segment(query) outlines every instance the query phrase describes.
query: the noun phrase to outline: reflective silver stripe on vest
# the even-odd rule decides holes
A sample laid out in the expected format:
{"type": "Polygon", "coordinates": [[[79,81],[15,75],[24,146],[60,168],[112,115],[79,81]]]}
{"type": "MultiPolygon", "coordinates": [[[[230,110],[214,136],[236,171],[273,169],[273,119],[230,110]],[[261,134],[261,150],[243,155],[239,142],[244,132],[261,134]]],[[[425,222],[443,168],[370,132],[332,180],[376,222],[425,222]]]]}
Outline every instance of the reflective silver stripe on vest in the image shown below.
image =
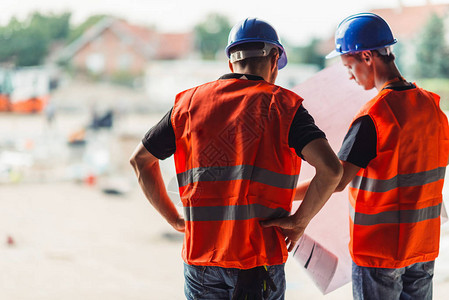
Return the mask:
{"type": "Polygon", "coordinates": [[[289,216],[289,212],[281,208],[277,208],[275,209],[264,206],[260,204],[250,204],[248,205],[220,206],[184,207],[184,216],[186,221],[217,221],[240,220],[246,220],[254,218],[277,218],[289,216]]]}
{"type": "Polygon", "coordinates": [[[237,166],[211,167],[203,167],[191,169],[185,172],[177,174],[177,176],[180,187],[185,186],[188,184],[196,182],[222,181],[239,180],[249,180],[280,188],[288,189],[292,189],[296,188],[298,177],[298,175],[289,175],[273,172],[266,169],[248,165],[241,165],[237,166]]]}
{"type": "Polygon", "coordinates": [[[416,173],[408,174],[404,174],[398,175],[390,179],[385,180],[375,179],[358,176],[354,178],[350,185],[353,188],[371,192],[386,192],[394,189],[400,187],[404,187],[421,186],[430,183],[435,182],[439,180],[444,179],[446,167],[440,167],[435,169],[427,171],[416,173]]]}
{"type": "Polygon", "coordinates": [[[353,207],[349,204],[350,210],[350,216],[354,224],[359,225],[368,225],[389,224],[412,223],[428,220],[436,218],[440,216],[442,204],[437,205],[433,206],[415,210],[410,210],[388,211],[375,214],[368,214],[356,212],[353,207]]]}

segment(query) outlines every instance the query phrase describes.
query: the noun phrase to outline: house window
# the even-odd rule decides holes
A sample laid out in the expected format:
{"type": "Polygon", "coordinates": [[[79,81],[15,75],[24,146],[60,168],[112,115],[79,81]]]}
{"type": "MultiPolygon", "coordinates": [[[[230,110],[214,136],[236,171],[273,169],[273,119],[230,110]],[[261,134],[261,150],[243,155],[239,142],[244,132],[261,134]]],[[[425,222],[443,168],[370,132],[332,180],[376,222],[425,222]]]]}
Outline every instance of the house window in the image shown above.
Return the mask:
{"type": "Polygon", "coordinates": [[[124,53],[126,54],[123,54],[119,55],[118,60],[118,69],[124,71],[124,70],[128,70],[130,69],[132,64],[132,60],[133,60],[131,55],[124,53]]]}
{"type": "Polygon", "coordinates": [[[99,53],[93,53],[88,56],[86,62],[86,68],[90,71],[94,73],[101,73],[103,70],[104,72],[105,63],[105,59],[103,54],[99,53]]]}

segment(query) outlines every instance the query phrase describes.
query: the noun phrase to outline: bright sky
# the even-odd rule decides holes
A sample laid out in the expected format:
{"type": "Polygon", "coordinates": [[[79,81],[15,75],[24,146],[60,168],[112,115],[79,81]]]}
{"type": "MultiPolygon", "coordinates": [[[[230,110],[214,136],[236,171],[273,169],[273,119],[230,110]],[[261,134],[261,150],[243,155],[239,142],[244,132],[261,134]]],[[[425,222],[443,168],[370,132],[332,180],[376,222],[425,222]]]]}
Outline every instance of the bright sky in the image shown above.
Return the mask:
{"type": "Polygon", "coordinates": [[[326,37],[333,34],[338,23],[345,17],[351,14],[369,10],[375,8],[381,8],[398,6],[401,2],[407,6],[422,5],[429,1],[433,3],[449,3],[449,0],[302,0],[261,0],[257,1],[249,0],[223,0],[219,1],[209,0],[37,0],[0,0],[0,24],[5,25],[13,15],[23,20],[30,12],[36,11],[60,13],[66,11],[72,11],[72,21],[79,23],[92,14],[110,14],[124,18],[134,23],[153,25],[164,31],[188,31],[196,24],[202,21],[209,12],[217,12],[228,16],[233,23],[247,17],[259,17],[269,22],[275,27],[282,38],[296,44],[307,42],[311,36],[326,37]]]}

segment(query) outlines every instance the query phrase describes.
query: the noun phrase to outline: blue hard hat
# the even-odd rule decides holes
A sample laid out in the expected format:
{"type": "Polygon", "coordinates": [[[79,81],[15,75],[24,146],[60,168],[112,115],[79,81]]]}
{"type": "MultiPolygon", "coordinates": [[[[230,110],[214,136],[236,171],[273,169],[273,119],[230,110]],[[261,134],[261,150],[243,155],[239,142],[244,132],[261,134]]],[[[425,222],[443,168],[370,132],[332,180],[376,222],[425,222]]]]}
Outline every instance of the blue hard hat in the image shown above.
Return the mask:
{"type": "Polygon", "coordinates": [[[278,69],[282,69],[287,63],[287,58],[285,50],[280,41],[280,39],[275,29],[267,22],[257,18],[248,18],[237,23],[231,30],[229,34],[228,40],[228,44],[225,50],[228,58],[230,57],[230,48],[240,44],[248,43],[253,42],[262,42],[273,45],[277,46],[280,50],[280,55],[278,63],[278,69]]]}
{"type": "Polygon", "coordinates": [[[370,13],[360,13],[348,17],[340,23],[335,34],[335,50],[328,54],[325,58],[330,58],[344,54],[368,50],[373,50],[387,47],[396,43],[398,41],[394,38],[389,26],[386,21],[376,14],[370,13]]]}

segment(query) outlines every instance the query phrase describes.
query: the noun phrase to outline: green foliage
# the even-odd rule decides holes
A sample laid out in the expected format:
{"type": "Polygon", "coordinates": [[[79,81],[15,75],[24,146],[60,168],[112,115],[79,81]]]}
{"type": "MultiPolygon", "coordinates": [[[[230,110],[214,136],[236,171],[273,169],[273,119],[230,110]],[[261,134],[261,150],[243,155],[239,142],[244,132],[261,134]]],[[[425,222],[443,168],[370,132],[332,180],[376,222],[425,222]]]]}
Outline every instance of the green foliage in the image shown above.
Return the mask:
{"type": "Polygon", "coordinates": [[[49,39],[54,40],[63,40],[67,38],[70,31],[70,23],[71,13],[66,12],[60,15],[48,14],[50,15],[44,15],[37,13],[32,14],[29,23],[29,28],[38,28],[47,35],[49,39]]]}
{"type": "Polygon", "coordinates": [[[394,45],[393,50],[393,52],[395,56],[395,62],[397,66],[403,75],[407,78],[409,74],[408,69],[407,60],[403,59],[405,58],[405,52],[407,49],[400,40],[394,45]]]}
{"type": "Polygon", "coordinates": [[[43,15],[37,12],[30,15],[25,21],[21,22],[13,17],[6,26],[0,28],[0,62],[10,62],[17,66],[31,66],[40,64],[46,55],[51,42],[53,41],[66,39],[69,34],[71,13],[64,13],[60,15],[43,15]]]}
{"type": "Polygon", "coordinates": [[[224,54],[224,50],[227,44],[228,35],[231,28],[230,22],[227,17],[219,14],[209,14],[204,21],[199,24],[195,26],[194,30],[196,38],[196,46],[200,51],[202,55],[203,59],[211,60],[216,59],[217,52],[222,51],[224,54]]]}
{"type": "Polygon", "coordinates": [[[11,44],[15,46],[14,52],[16,56],[16,65],[21,66],[31,66],[40,64],[45,56],[47,52],[50,39],[46,33],[42,28],[33,26],[25,30],[18,31],[11,44]]]}
{"type": "Polygon", "coordinates": [[[444,20],[435,14],[433,14],[429,19],[418,39],[417,54],[416,76],[423,78],[433,78],[440,77],[449,78],[449,49],[447,46],[445,39],[445,35],[444,20]]]}
{"type": "Polygon", "coordinates": [[[289,62],[291,63],[312,64],[319,66],[320,69],[324,68],[325,60],[324,56],[319,53],[318,49],[317,49],[320,43],[320,40],[314,37],[307,45],[299,47],[290,47],[287,42],[283,45],[286,49],[289,62]]]}
{"type": "Polygon", "coordinates": [[[129,87],[134,87],[134,85],[138,77],[137,75],[124,71],[113,73],[110,79],[112,83],[116,83],[115,84],[124,86],[129,87]]]}
{"type": "Polygon", "coordinates": [[[423,88],[427,90],[431,91],[437,94],[441,97],[440,104],[441,108],[446,111],[449,111],[449,79],[447,78],[433,78],[431,79],[423,79],[418,82],[418,85],[423,88]]]}

